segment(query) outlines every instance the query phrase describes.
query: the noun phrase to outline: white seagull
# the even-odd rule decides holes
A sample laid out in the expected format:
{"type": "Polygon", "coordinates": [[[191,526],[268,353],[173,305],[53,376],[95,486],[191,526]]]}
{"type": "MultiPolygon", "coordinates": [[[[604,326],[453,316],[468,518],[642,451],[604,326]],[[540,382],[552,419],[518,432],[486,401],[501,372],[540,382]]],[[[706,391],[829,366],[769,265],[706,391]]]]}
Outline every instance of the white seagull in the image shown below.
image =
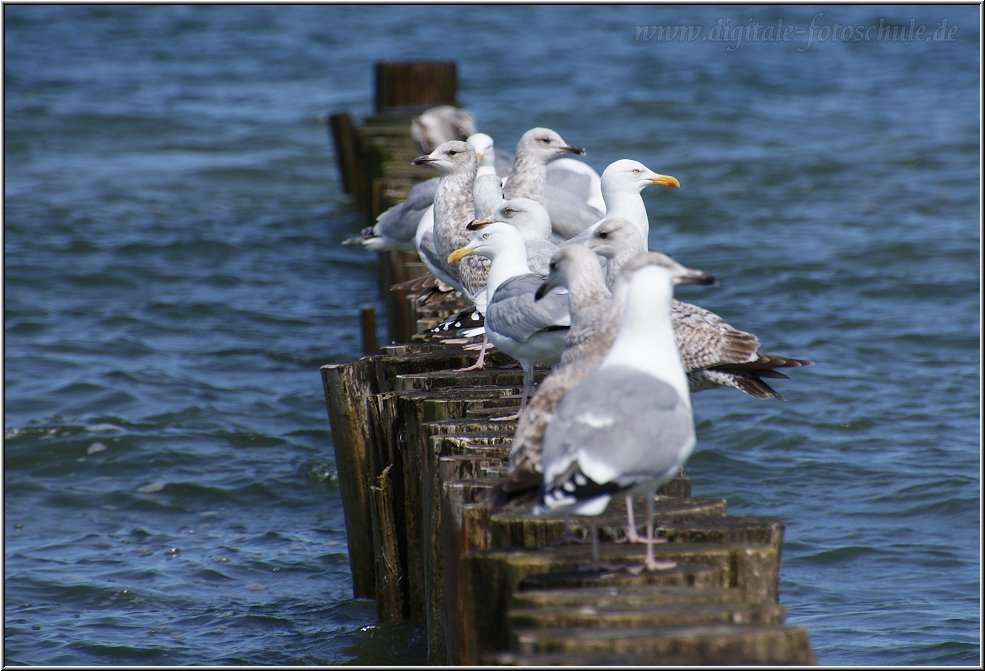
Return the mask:
{"type": "MultiPolygon", "coordinates": [[[[670,567],[655,560],[653,552],[653,501],[657,487],[672,478],[689,457],[696,442],[687,380],[676,346],[670,312],[674,283],[692,282],[693,275],[680,275],[659,256],[645,255],[625,268],[626,277],[614,299],[621,308],[617,337],[595,373],[572,388],[562,400],[545,433],[543,448],[544,482],[538,511],[565,510],[584,515],[597,515],[604,511],[614,494],[643,494],[647,502],[647,549],[643,569],[652,570],[670,567]]],[[[593,563],[597,563],[597,544],[593,542],[593,563]]]]}
{"type": "Polygon", "coordinates": [[[484,314],[485,333],[490,343],[519,362],[523,370],[523,389],[521,399],[521,413],[533,385],[535,363],[554,365],[559,361],[570,322],[566,295],[552,294],[543,300],[537,301],[534,295],[545,278],[531,272],[527,263],[526,246],[519,232],[515,227],[503,222],[484,223],[472,222],[468,227],[477,233],[467,245],[450,252],[448,259],[451,264],[472,255],[480,255],[491,259],[486,288],[488,301],[484,314]]]}

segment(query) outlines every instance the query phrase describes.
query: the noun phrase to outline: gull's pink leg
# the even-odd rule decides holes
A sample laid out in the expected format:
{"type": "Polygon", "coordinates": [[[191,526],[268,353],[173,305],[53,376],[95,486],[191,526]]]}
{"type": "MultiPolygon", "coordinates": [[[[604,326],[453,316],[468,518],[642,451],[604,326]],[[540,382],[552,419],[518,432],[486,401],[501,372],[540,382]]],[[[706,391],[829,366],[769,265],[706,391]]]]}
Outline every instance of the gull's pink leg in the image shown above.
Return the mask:
{"type": "Polygon", "coordinates": [[[646,555],[644,566],[646,571],[663,570],[674,568],[677,564],[673,560],[656,561],[653,552],[653,546],[655,542],[653,536],[654,509],[653,502],[656,491],[648,491],[646,495],[647,499],[646,522],[647,526],[646,535],[646,555]]]}
{"type": "Polygon", "coordinates": [[[465,372],[473,370],[484,370],[484,358],[486,349],[488,345],[488,337],[483,333],[483,340],[478,359],[475,364],[464,368],[454,369],[455,372],[465,372]]]}

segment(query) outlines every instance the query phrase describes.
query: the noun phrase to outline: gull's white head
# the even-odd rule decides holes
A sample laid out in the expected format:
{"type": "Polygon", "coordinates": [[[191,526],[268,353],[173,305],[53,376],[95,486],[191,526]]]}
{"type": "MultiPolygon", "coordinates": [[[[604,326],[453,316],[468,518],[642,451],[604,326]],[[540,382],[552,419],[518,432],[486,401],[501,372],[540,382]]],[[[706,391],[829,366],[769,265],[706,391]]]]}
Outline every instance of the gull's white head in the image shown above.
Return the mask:
{"type": "Polygon", "coordinates": [[[525,241],[542,240],[548,240],[551,234],[551,221],[550,216],[546,209],[538,202],[527,198],[515,198],[502,202],[492,214],[480,223],[503,222],[510,224],[517,228],[525,241]]]}
{"type": "Polygon", "coordinates": [[[494,161],[494,143],[492,138],[488,134],[482,133],[474,133],[468,137],[466,141],[475,151],[480,165],[493,165],[494,161]]]}
{"type": "Polygon", "coordinates": [[[653,184],[679,188],[680,184],[677,179],[669,175],[664,175],[654,172],[641,163],[630,159],[621,159],[609,164],[600,177],[603,193],[612,193],[619,192],[640,193],[646,187],[653,184]]]}
{"type": "Polygon", "coordinates": [[[529,130],[523,134],[518,142],[516,152],[517,156],[534,156],[546,163],[567,153],[583,155],[587,152],[584,148],[566,143],[556,131],[546,128],[537,127],[529,130]]]}
{"type": "Polygon", "coordinates": [[[478,232],[466,246],[453,250],[448,257],[448,263],[455,263],[466,256],[474,254],[493,259],[499,254],[510,249],[524,249],[524,244],[519,232],[515,227],[504,222],[485,223],[481,221],[472,221],[466,228],[478,232]]]}
{"type": "Polygon", "coordinates": [[[467,143],[463,141],[449,141],[441,144],[434,151],[427,155],[418,157],[411,162],[415,165],[424,165],[432,167],[442,174],[449,174],[476,168],[477,162],[475,150],[467,143]]]}

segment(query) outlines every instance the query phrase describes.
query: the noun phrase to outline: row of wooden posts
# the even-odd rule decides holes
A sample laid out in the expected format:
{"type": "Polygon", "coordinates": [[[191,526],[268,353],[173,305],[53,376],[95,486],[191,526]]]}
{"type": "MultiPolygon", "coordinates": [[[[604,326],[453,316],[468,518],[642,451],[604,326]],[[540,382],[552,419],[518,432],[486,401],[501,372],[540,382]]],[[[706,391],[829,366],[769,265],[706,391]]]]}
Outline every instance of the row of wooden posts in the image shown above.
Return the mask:
{"type": "MultiPolygon", "coordinates": [[[[535,516],[528,508],[493,509],[486,496],[504,472],[515,423],[491,419],[517,410],[522,376],[506,356],[494,351],[484,371],[455,372],[475,360],[476,353],[441,341],[427,329],[463,303],[454,294],[423,305],[419,297],[389,290],[391,284],[425,273],[415,254],[388,252],[379,254],[381,294],[387,307],[389,344],[377,350],[372,314],[364,309],[361,319],[367,356],[321,368],[345,514],[354,596],[375,599],[381,623],[410,621],[426,628],[430,664],[628,664],[812,664],[815,660],[805,628],[787,625],[778,594],[783,522],[769,517],[727,515],[725,500],[692,496],[690,479],[682,473],[662,488],[656,502],[659,535],[669,542],[655,546],[657,558],[677,561],[676,569],[636,574],[616,568],[590,572],[590,543],[561,543],[565,524],[560,516],[535,516]]],[[[352,122],[348,140],[334,139],[341,171],[349,171],[348,184],[357,184],[359,171],[369,180],[362,188],[374,196],[363,203],[372,216],[400,198],[413,181],[431,176],[407,170],[415,150],[409,134],[410,115],[383,108],[357,128],[352,122]],[[347,160],[342,156],[344,145],[354,150],[347,160]]],[[[603,566],[641,562],[644,546],[617,542],[625,530],[625,508],[615,500],[598,521],[603,566]]],[[[454,72],[454,68],[377,66],[377,91],[393,89],[379,79],[401,72],[454,72]]],[[[584,542],[590,530],[587,522],[573,517],[569,530],[584,542]]],[[[431,86],[446,96],[417,101],[428,104],[448,103],[448,86],[431,86]]]]}

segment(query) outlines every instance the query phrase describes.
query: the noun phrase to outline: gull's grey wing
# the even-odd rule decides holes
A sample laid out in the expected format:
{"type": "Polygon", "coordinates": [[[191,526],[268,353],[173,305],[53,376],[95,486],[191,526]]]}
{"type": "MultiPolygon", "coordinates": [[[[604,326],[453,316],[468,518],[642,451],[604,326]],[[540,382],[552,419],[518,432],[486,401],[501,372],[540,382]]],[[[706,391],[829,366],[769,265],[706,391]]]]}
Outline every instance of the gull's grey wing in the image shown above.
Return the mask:
{"type": "Polygon", "coordinates": [[[545,206],[551,218],[553,232],[566,239],[571,238],[603,218],[604,214],[564,189],[548,184],[545,188],[545,206]]]}
{"type": "Polygon", "coordinates": [[[548,165],[546,186],[559,188],[578,196],[587,201],[591,194],[592,181],[589,175],[561,168],[552,169],[553,164],[548,165]]]}
{"type": "Polygon", "coordinates": [[[419,221],[424,212],[433,204],[436,190],[440,178],[436,177],[414,185],[409,191],[405,200],[391,207],[379,215],[373,228],[375,235],[388,238],[393,240],[413,243],[419,221]]]}
{"type": "Polygon", "coordinates": [[[485,312],[485,327],[517,342],[525,342],[538,333],[549,330],[569,327],[570,320],[566,295],[552,293],[537,302],[534,297],[535,292],[544,281],[544,277],[534,274],[527,274],[514,277],[502,283],[491,298],[485,312]]]}
{"type": "Polygon", "coordinates": [[[545,433],[542,455],[546,490],[560,487],[578,499],[579,483],[574,478],[571,489],[564,486],[577,471],[593,483],[595,488],[614,485],[623,490],[641,482],[655,480],[659,484],[672,476],[687,457],[695,442],[691,410],[669,384],[635,369],[618,366],[603,367],[570,390],[561,402],[545,433]]]}

